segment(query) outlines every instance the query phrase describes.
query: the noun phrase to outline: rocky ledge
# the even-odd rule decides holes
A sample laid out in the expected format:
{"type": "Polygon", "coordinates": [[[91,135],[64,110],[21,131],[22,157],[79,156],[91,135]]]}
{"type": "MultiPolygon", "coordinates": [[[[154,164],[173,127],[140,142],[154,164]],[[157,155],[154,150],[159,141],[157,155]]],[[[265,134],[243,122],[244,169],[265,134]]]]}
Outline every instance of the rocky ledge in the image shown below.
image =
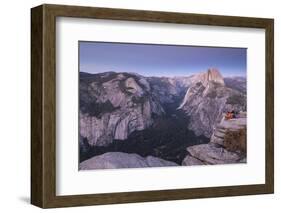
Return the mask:
{"type": "Polygon", "coordinates": [[[227,120],[223,118],[217,126],[214,131],[208,144],[204,144],[192,146],[187,148],[188,154],[182,162],[182,165],[188,166],[193,165],[209,165],[218,164],[239,163],[246,162],[246,113],[242,113],[244,112],[238,114],[236,118],[227,120]]]}
{"type": "Polygon", "coordinates": [[[119,152],[109,152],[107,153],[93,157],[87,160],[82,162],[79,166],[79,170],[103,169],[129,168],[133,168],[154,167],[161,167],[174,166],[178,166],[178,164],[158,158],[152,156],[142,157],[139,155],[135,154],[131,154],[119,152]]]}

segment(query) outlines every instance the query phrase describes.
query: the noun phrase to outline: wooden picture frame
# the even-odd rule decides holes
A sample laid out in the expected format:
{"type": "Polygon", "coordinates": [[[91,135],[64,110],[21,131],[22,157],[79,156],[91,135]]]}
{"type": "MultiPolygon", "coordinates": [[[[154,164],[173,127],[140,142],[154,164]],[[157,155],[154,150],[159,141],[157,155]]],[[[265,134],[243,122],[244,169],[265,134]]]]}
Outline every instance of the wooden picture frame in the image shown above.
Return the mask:
{"type": "Polygon", "coordinates": [[[262,194],[273,193],[274,189],[274,72],[274,19],[208,15],[162,12],[134,10],[102,8],[70,6],[56,5],[49,5],[45,4],[31,9],[31,126],[31,203],[42,208],[108,204],[156,201],[227,196],[262,194]],[[221,26],[237,27],[258,28],[265,29],[266,39],[266,59],[266,138],[265,136],[266,145],[265,154],[266,152],[265,184],[233,186],[226,186],[202,188],[182,189],[113,193],[93,194],[61,196],[56,196],[56,78],[56,17],[86,18],[150,22],[221,26]]]}

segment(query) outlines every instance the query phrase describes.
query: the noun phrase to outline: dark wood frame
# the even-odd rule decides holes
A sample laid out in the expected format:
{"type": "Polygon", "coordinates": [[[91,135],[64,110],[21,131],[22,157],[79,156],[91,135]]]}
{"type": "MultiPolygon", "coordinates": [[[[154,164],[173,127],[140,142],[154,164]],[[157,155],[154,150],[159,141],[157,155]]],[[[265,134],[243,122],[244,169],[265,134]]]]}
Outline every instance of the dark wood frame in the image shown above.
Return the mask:
{"type": "Polygon", "coordinates": [[[31,119],[31,203],[37,206],[44,208],[74,206],[106,204],[140,202],[213,197],[274,193],[274,20],[272,19],[241,17],[193,14],[162,12],[118,9],[85,7],[56,5],[42,5],[31,9],[31,119]],[[189,189],[178,189],[151,191],[112,193],[81,195],[57,196],[56,191],[56,89],[56,59],[55,55],[56,51],[56,17],[69,17],[103,19],[168,23],[222,26],[257,28],[265,29],[266,39],[266,133],[265,142],[266,140],[266,170],[265,184],[236,186],[227,186],[189,189]]]}

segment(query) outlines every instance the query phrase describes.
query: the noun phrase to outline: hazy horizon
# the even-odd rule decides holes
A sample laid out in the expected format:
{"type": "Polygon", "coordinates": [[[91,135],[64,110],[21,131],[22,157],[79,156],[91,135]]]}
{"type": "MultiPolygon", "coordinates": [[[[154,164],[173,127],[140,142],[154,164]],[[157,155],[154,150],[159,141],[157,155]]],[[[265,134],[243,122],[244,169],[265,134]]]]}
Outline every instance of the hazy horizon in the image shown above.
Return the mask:
{"type": "Polygon", "coordinates": [[[134,73],[149,77],[184,77],[207,71],[210,68],[217,68],[224,77],[233,77],[235,76],[246,77],[246,68],[247,48],[215,47],[187,46],[144,44],[115,43],[105,42],[91,42],[79,41],[79,71],[94,74],[108,72],[123,72],[134,73]]]}
{"type": "MultiPolygon", "coordinates": [[[[167,76],[163,75],[156,76],[152,75],[143,75],[141,76],[148,77],[155,77],[162,78],[160,77],[164,78],[166,77],[167,78],[171,78],[188,77],[192,77],[190,76],[195,75],[203,72],[196,72],[193,74],[183,75],[179,76],[181,75],[176,76],[172,75],[167,76]]],[[[123,72],[121,71],[119,72],[111,70],[112,71],[99,72],[93,73],[89,72],[79,71],[81,72],[89,74],[100,74],[112,72],[117,73],[125,73],[141,75],[141,74],[133,72],[123,72]]],[[[238,75],[232,75],[226,76],[222,75],[223,78],[227,78],[236,77],[246,78],[246,76],[238,75]]],[[[204,71],[207,72],[207,71],[208,70],[204,71]]]]}

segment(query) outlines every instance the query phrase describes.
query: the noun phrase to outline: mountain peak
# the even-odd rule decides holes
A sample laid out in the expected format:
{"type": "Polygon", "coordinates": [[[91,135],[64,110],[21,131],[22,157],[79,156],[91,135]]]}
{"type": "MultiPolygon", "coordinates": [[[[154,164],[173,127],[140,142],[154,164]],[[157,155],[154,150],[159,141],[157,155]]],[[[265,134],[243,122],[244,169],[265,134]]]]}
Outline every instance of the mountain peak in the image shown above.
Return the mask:
{"type": "Polygon", "coordinates": [[[202,73],[201,73],[194,75],[193,80],[194,83],[200,82],[206,87],[210,82],[214,82],[224,86],[225,85],[224,80],[221,74],[218,69],[214,68],[209,68],[208,70],[202,73]]]}
{"type": "Polygon", "coordinates": [[[207,72],[207,77],[208,81],[213,81],[217,83],[219,83],[223,85],[224,85],[224,81],[222,76],[218,69],[214,68],[209,68],[207,72]]]}

